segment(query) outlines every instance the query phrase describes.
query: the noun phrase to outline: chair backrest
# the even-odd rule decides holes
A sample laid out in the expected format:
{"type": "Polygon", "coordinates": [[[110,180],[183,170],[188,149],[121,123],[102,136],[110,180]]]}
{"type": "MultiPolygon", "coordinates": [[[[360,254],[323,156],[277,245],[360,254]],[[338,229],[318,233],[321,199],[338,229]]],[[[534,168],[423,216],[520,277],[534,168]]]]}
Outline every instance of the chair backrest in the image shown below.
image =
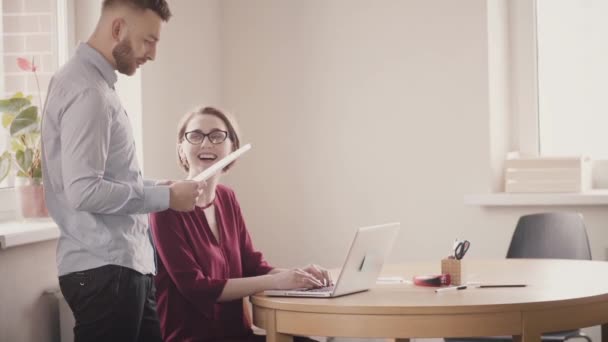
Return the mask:
{"type": "Polygon", "coordinates": [[[543,213],[521,216],[518,222],[507,253],[507,258],[541,258],[564,259],[580,259],[591,260],[591,252],[585,226],[582,215],[578,213],[566,212],[555,212],[553,213],[543,213]]]}

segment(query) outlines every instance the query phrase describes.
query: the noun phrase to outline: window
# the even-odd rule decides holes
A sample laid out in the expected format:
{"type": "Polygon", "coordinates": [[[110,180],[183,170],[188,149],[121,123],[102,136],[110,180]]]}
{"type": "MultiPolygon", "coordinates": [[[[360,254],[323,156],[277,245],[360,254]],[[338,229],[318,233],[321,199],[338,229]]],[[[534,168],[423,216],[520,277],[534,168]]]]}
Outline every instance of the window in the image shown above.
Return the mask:
{"type": "MultiPolygon", "coordinates": [[[[64,45],[59,38],[58,31],[58,21],[59,6],[65,2],[56,0],[11,0],[2,2],[2,26],[0,30],[2,34],[2,75],[0,79],[0,94],[2,98],[7,98],[18,92],[33,96],[32,103],[40,107],[45,98],[50,79],[58,67],[60,46],[64,45]],[[18,68],[16,60],[19,56],[34,61],[37,67],[37,73],[40,89],[40,94],[34,75],[30,72],[25,72],[18,68]]],[[[8,135],[5,129],[0,129],[0,151],[4,151],[9,140],[8,135]]],[[[12,186],[14,174],[0,185],[0,187],[12,186]]]]}
{"type": "Polygon", "coordinates": [[[602,129],[608,125],[606,113],[608,105],[602,102],[603,93],[608,87],[608,66],[604,63],[608,55],[608,44],[603,39],[608,32],[608,26],[600,19],[608,14],[608,4],[601,0],[513,0],[509,2],[511,56],[512,86],[513,141],[512,148],[529,155],[544,156],[561,156],[584,155],[593,159],[593,188],[608,189],[608,140],[602,129]]]}
{"type": "Polygon", "coordinates": [[[588,155],[595,159],[608,159],[608,135],[606,131],[608,124],[608,103],[605,99],[608,88],[608,23],[608,3],[604,0],[537,0],[537,25],[539,145],[540,155],[588,155]]]}
{"type": "MultiPolygon", "coordinates": [[[[49,81],[52,75],[66,59],[67,53],[67,24],[68,0],[10,0],[0,2],[0,56],[0,98],[9,97],[20,91],[27,95],[33,95],[33,103],[38,104],[45,99],[49,81]],[[22,71],[17,66],[16,61],[18,57],[33,59],[38,67],[37,73],[41,92],[39,97],[35,78],[31,73],[22,71]]],[[[0,184],[0,220],[12,217],[12,212],[15,208],[15,198],[11,187],[14,183],[14,174],[0,184]]],[[[4,128],[0,127],[0,151],[4,151],[9,140],[8,134],[4,128]]]]}
{"type": "Polygon", "coordinates": [[[608,160],[608,135],[604,133],[604,127],[608,127],[608,104],[604,100],[608,85],[608,42],[605,38],[608,34],[608,23],[604,19],[608,14],[608,3],[602,0],[517,0],[512,9],[517,19],[514,23],[513,38],[515,79],[514,84],[519,147],[525,153],[547,156],[587,155],[596,160],[608,160]]]}

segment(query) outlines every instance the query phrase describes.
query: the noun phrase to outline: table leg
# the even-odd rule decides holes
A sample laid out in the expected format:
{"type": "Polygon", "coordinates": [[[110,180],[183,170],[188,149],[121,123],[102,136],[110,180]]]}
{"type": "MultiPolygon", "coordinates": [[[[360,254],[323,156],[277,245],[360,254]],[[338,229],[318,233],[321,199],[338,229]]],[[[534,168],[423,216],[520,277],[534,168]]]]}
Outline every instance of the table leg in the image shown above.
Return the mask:
{"type": "Polygon", "coordinates": [[[537,322],[539,318],[529,314],[525,313],[522,316],[522,335],[513,335],[513,342],[541,342],[542,335],[541,330],[537,325],[537,322]]]}
{"type": "Polygon", "coordinates": [[[608,323],[601,325],[601,341],[604,342],[608,342],[608,323]]]}
{"type": "Polygon", "coordinates": [[[269,333],[267,330],[266,341],[269,342],[293,342],[293,336],[279,333],[273,333],[275,334],[269,333]]]}
{"type": "Polygon", "coordinates": [[[267,314],[266,334],[266,342],[293,342],[293,337],[294,336],[280,333],[277,331],[276,320],[276,310],[270,310],[267,314]]]}
{"type": "Polygon", "coordinates": [[[513,335],[513,341],[516,342],[541,342],[541,334],[540,332],[528,329],[525,329],[522,335],[513,335]]]}

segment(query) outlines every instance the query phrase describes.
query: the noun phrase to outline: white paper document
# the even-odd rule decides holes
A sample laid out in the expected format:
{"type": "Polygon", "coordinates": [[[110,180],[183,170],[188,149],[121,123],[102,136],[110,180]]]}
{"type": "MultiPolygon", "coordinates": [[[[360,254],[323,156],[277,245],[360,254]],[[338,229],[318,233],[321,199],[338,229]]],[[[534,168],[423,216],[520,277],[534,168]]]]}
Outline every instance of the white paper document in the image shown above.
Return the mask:
{"type": "Polygon", "coordinates": [[[193,178],[193,180],[198,182],[207,180],[215,174],[223,169],[228,165],[233,162],[243,154],[251,149],[251,144],[246,144],[237,150],[229,154],[193,178]]]}

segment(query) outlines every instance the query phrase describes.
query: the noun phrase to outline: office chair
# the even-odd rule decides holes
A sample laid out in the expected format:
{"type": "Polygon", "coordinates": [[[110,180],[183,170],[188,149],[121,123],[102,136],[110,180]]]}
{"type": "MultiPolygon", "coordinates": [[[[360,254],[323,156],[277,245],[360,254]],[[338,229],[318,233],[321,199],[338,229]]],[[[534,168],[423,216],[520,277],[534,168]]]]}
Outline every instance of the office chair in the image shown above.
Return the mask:
{"type": "MultiPolygon", "coordinates": [[[[507,254],[506,258],[535,258],[591,260],[591,251],[582,215],[578,213],[566,212],[554,212],[550,213],[541,213],[522,216],[518,221],[507,254]]],[[[542,334],[542,342],[565,341],[575,338],[581,338],[591,342],[590,338],[579,329],[542,334]]],[[[446,338],[446,342],[512,342],[512,336],[492,336],[494,337],[446,338]]]]}

